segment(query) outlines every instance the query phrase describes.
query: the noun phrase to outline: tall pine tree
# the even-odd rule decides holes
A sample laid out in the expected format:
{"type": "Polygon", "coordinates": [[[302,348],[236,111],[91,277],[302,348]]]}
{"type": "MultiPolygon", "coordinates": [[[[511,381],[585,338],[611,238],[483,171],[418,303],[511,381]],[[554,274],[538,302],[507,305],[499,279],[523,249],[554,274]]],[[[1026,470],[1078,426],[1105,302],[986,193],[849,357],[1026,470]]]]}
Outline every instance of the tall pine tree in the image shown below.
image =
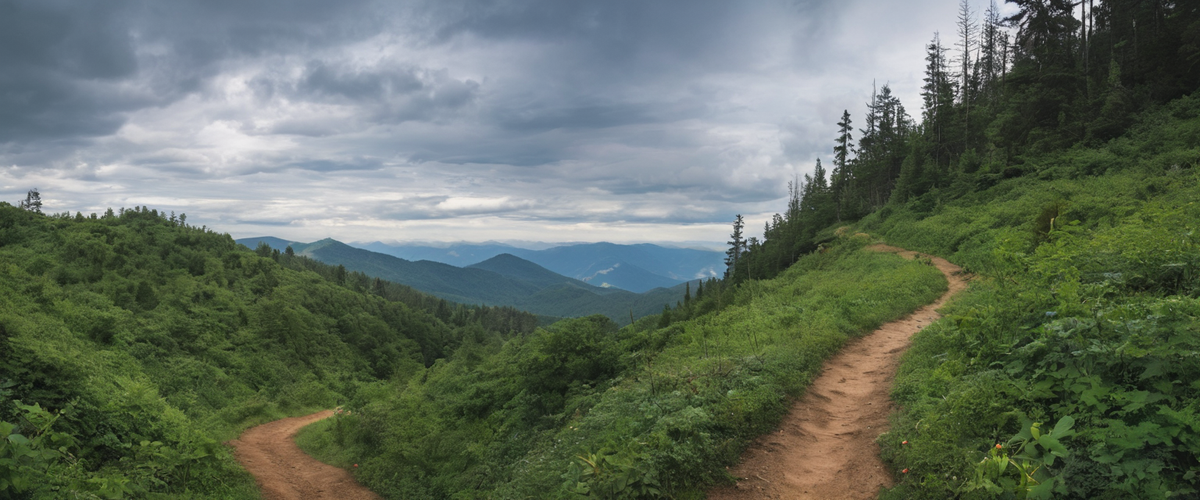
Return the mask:
{"type": "Polygon", "coordinates": [[[731,246],[726,252],[727,257],[725,261],[727,267],[726,274],[726,278],[731,278],[736,282],[737,274],[737,269],[742,255],[746,248],[746,242],[743,237],[744,219],[741,214],[737,214],[731,235],[731,240],[726,243],[731,246]]]}
{"type": "Polygon", "coordinates": [[[843,220],[845,204],[844,200],[847,191],[852,180],[849,163],[852,152],[852,121],[848,110],[844,110],[842,117],[838,123],[839,131],[834,150],[834,167],[831,178],[830,189],[835,211],[835,217],[838,222],[843,220]]]}

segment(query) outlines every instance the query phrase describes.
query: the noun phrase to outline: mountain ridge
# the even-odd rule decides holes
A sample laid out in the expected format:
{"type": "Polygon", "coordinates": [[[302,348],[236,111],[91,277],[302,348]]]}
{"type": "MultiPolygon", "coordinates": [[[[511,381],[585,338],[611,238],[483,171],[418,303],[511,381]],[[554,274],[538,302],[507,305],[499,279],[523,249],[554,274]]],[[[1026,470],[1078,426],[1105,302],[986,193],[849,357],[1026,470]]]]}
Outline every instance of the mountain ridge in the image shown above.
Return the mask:
{"type": "Polygon", "coordinates": [[[411,260],[351,246],[330,238],[307,243],[300,243],[272,237],[241,238],[237,242],[247,246],[263,243],[291,248],[295,254],[309,257],[326,264],[342,266],[349,270],[412,287],[416,289],[453,302],[494,306],[510,306],[545,316],[568,317],[603,314],[621,325],[640,317],[661,312],[663,306],[673,304],[683,299],[686,286],[682,283],[656,287],[641,293],[610,287],[601,287],[557,273],[508,252],[465,267],[459,267],[431,260],[411,260]]]}
{"type": "Polygon", "coordinates": [[[644,292],[660,287],[674,286],[690,280],[718,277],[725,273],[723,252],[690,248],[674,248],[650,243],[626,244],[603,242],[566,244],[544,249],[530,249],[494,242],[453,244],[444,246],[416,244],[399,244],[391,245],[379,242],[362,244],[354,243],[350,245],[410,260],[426,259],[466,267],[505,253],[513,255],[537,264],[556,273],[585,282],[599,271],[612,268],[618,264],[629,268],[602,281],[610,286],[636,292],[644,292]]]}

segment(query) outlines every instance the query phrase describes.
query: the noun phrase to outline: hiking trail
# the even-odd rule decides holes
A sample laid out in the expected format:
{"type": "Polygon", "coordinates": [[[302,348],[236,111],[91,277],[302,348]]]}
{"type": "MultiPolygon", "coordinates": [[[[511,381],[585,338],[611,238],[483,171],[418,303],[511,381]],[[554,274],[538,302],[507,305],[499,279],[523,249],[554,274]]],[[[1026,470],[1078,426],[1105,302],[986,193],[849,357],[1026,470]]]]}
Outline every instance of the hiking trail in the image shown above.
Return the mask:
{"type": "Polygon", "coordinates": [[[911,336],[940,317],[936,310],[965,288],[967,281],[962,269],[943,259],[885,245],[870,245],[869,250],[896,253],[906,258],[927,257],[946,277],[949,288],[940,298],[903,318],[883,325],[868,335],[849,341],[838,354],[827,360],[820,374],[772,433],[758,437],[742,455],[741,462],[729,471],[738,481],[735,485],[718,487],[709,491],[709,500],[763,499],[875,499],[880,488],[894,486],[894,479],[880,458],[876,438],[887,430],[888,416],[894,409],[889,395],[900,357],[909,345],[911,336]]]}
{"type": "Polygon", "coordinates": [[[332,409],[313,414],[278,420],[250,428],[237,439],[229,442],[235,449],[235,458],[253,475],[261,490],[265,500],[379,500],[379,496],[357,483],[348,471],[320,462],[306,454],[293,442],[299,430],[305,426],[334,415],[332,409]]]}

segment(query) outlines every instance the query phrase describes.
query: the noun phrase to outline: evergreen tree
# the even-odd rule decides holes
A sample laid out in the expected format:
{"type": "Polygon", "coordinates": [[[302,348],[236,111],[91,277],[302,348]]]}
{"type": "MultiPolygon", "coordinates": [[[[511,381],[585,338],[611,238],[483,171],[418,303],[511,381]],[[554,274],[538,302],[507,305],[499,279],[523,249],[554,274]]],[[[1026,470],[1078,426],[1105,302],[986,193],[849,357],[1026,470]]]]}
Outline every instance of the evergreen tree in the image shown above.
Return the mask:
{"type": "Polygon", "coordinates": [[[806,191],[801,202],[803,218],[800,224],[809,231],[804,236],[811,239],[812,232],[825,227],[834,222],[835,217],[826,171],[822,165],[821,161],[818,157],[812,177],[806,176],[806,191]]]}
{"type": "Polygon", "coordinates": [[[787,211],[784,217],[785,222],[794,224],[800,222],[802,192],[804,188],[799,178],[796,178],[788,183],[788,187],[789,197],[787,211]]]}
{"type": "Polygon", "coordinates": [[[1006,0],[1018,6],[1019,11],[1005,20],[1018,27],[1016,44],[1019,51],[1018,59],[1030,61],[1039,73],[1052,68],[1057,69],[1071,67],[1072,53],[1070,46],[1078,22],[1073,16],[1074,3],[1069,0],[1006,0]]]}
{"type": "Polygon", "coordinates": [[[980,56],[979,63],[981,78],[981,92],[987,96],[994,98],[999,89],[999,76],[1004,70],[1001,53],[1002,47],[1002,38],[1006,39],[1007,35],[1003,30],[1002,22],[997,5],[993,0],[985,12],[980,39],[980,56]]]}
{"type": "Polygon", "coordinates": [[[975,19],[968,0],[960,0],[959,11],[957,21],[957,38],[955,45],[958,49],[958,56],[956,60],[959,72],[958,78],[960,91],[959,100],[965,105],[969,106],[972,96],[974,65],[972,59],[972,53],[976,49],[978,42],[976,38],[979,26],[975,19]]]}
{"type": "Polygon", "coordinates": [[[927,142],[931,147],[936,166],[949,163],[952,150],[950,146],[950,120],[953,113],[953,85],[947,71],[945,55],[945,48],[941,45],[939,33],[935,33],[934,38],[927,47],[926,72],[921,94],[924,102],[923,117],[923,128],[927,142]]]}
{"type": "Polygon", "coordinates": [[[899,175],[901,164],[907,152],[908,136],[912,126],[911,121],[899,99],[892,95],[889,85],[884,85],[875,94],[873,103],[869,106],[866,120],[868,127],[859,131],[863,134],[859,141],[858,152],[853,171],[856,192],[866,203],[865,210],[871,210],[880,207],[888,200],[896,179],[899,175]]]}
{"type": "Polygon", "coordinates": [[[731,235],[731,240],[727,243],[731,246],[726,252],[727,257],[725,261],[727,266],[726,277],[734,277],[736,280],[736,269],[746,246],[746,242],[743,237],[744,219],[741,214],[737,214],[733,227],[733,231],[731,235]]]}
{"type": "Polygon", "coordinates": [[[840,222],[843,218],[844,199],[846,191],[851,181],[849,162],[852,151],[852,121],[848,110],[844,110],[841,120],[838,122],[839,132],[834,149],[834,167],[831,178],[830,187],[835,214],[835,219],[840,222]]]}
{"type": "Polygon", "coordinates": [[[19,203],[19,208],[40,214],[42,214],[42,202],[40,198],[40,194],[37,188],[28,191],[26,199],[20,202],[19,203]]]}

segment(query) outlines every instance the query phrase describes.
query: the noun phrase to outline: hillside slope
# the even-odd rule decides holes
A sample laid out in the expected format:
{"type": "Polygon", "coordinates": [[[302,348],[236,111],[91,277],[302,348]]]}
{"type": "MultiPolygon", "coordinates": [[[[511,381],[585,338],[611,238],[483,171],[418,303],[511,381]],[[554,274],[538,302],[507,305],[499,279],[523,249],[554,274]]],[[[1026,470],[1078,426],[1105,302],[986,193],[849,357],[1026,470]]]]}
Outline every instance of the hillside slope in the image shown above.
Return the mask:
{"type": "Polygon", "coordinates": [[[375,277],[411,286],[419,290],[462,303],[500,304],[510,297],[524,297],[537,292],[542,286],[498,274],[484,269],[462,268],[436,262],[426,261],[413,262],[383,254],[355,248],[331,239],[325,239],[313,243],[291,245],[297,254],[311,257],[327,264],[345,266],[348,270],[362,272],[375,277]]]}
{"type": "Polygon", "coordinates": [[[917,200],[866,218],[858,227],[885,235],[888,241],[944,256],[983,277],[949,310],[947,318],[916,336],[900,372],[894,396],[903,409],[894,431],[882,439],[885,457],[897,468],[910,471],[886,498],[941,498],[1039,488],[1066,498],[1162,498],[1195,495],[1200,463],[1200,335],[1200,161],[1200,99],[1190,96],[1149,115],[1130,134],[1098,148],[1081,148],[1027,157],[1028,174],[935,207],[917,200]],[[1010,457],[1035,480],[1022,487],[1020,468],[1001,470],[989,465],[1010,457]],[[1037,439],[1034,426],[1049,438],[1037,439]]]}
{"type": "Polygon", "coordinates": [[[661,288],[638,294],[618,289],[601,288],[554,273],[535,264],[507,254],[464,268],[428,261],[413,262],[388,255],[352,247],[330,238],[309,244],[291,244],[292,249],[299,255],[308,256],[325,263],[405,285],[458,303],[508,306],[550,317],[577,317],[600,313],[621,324],[629,324],[631,314],[635,319],[661,312],[664,306],[681,301],[684,297],[686,285],[678,285],[671,288],[661,288]]]}
{"type": "MultiPolygon", "coordinates": [[[[537,286],[539,289],[568,283],[582,288],[587,286],[584,282],[571,279],[528,261],[509,254],[501,254],[483,261],[466,267],[470,269],[481,269],[537,286]]],[[[602,292],[600,289],[595,292],[602,292]]]]}
{"type": "Polygon", "coordinates": [[[97,216],[41,215],[0,203],[0,496],[7,498],[259,498],[255,485],[220,444],[248,425],[335,405],[354,396],[359,389],[386,380],[402,380],[467,344],[499,343],[503,337],[532,331],[537,318],[512,310],[450,308],[400,287],[287,254],[247,251],[228,236],[167,219],[164,214],[142,208],[97,216]]]}
{"type": "Polygon", "coordinates": [[[569,499],[593,492],[613,498],[697,498],[704,486],[725,478],[726,468],[751,438],[773,427],[788,405],[843,342],[936,298],[947,287],[938,270],[925,264],[862,250],[863,240],[847,240],[832,252],[808,256],[779,278],[736,288],[723,288],[713,280],[665,318],[649,318],[622,329],[600,315],[563,321],[546,330],[430,368],[419,382],[393,386],[386,394],[355,399],[353,415],[309,429],[299,438],[308,451],[328,462],[359,465],[360,480],[387,498],[447,498],[470,497],[569,499]]]}

